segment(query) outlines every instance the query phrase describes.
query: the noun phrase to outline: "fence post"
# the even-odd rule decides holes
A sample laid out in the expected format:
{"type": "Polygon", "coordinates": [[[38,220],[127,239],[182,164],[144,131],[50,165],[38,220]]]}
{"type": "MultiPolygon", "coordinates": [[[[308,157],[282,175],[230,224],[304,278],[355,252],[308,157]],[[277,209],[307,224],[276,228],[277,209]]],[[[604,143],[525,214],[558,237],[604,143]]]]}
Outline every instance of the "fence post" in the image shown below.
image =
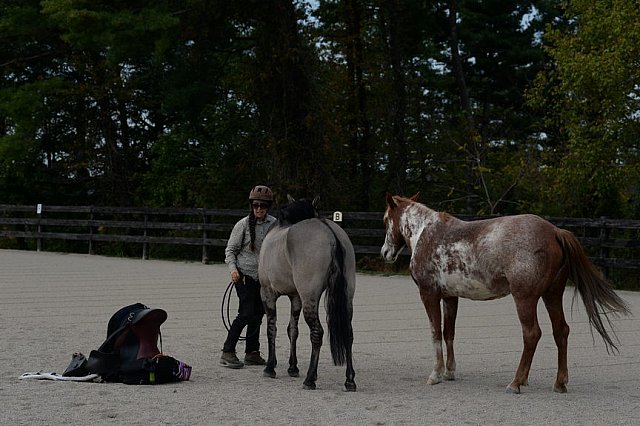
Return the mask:
{"type": "MultiPolygon", "coordinates": [[[[143,243],[143,250],[142,259],[144,260],[148,260],[148,242],[145,240],[143,243]]],[[[144,217],[144,221],[143,236],[146,237],[147,235],[147,228],[148,216],[145,212],[144,217]]]]}
{"type": "Polygon", "coordinates": [[[37,252],[43,251],[42,250],[42,240],[41,235],[42,229],[40,221],[43,208],[42,204],[38,203],[36,207],[37,219],[37,231],[38,235],[37,242],[37,252]]]}
{"type": "MultiPolygon", "coordinates": [[[[605,242],[609,239],[610,232],[609,228],[605,226],[607,217],[605,216],[600,217],[601,224],[599,236],[599,257],[602,259],[609,259],[609,248],[605,246],[605,242]]],[[[605,278],[609,276],[609,269],[606,265],[601,268],[605,278]]]]}
{"type": "Polygon", "coordinates": [[[94,256],[95,252],[93,244],[93,220],[94,219],[93,212],[93,206],[90,206],[89,223],[89,231],[88,250],[88,254],[94,256]]]}
{"type": "Polygon", "coordinates": [[[202,236],[203,240],[202,247],[202,263],[204,264],[208,264],[209,260],[208,247],[206,243],[208,236],[207,224],[209,224],[211,219],[210,218],[203,210],[203,229],[202,236]]]}

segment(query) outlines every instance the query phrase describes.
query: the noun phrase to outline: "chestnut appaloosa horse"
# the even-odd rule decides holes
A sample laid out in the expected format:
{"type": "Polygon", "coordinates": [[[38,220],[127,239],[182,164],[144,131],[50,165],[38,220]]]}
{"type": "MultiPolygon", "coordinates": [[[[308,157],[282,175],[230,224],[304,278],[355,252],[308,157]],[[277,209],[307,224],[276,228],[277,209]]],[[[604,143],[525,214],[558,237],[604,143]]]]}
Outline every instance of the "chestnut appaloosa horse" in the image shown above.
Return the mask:
{"type": "Polygon", "coordinates": [[[613,291],[600,272],[586,256],[579,242],[571,232],[558,228],[538,216],[527,214],[466,222],[443,212],[437,212],[416,201],[418,194],[410,198],[386,194],[387,207],[384,216],[386,235],[381,255],[388,262],[394,262],[405,245],[411,250],[410,272],[417,285],[431,325],[435,357],[434,368],[428,379],[429,385],[455,379],[454,335],[459,296],[475,300],[491,300],[511,294],[515,302],[523,333],[524,349],[513,380],[506,389],[508,393],[520,393],[520,387],[527,384],[532,361],[541,333],[537,317],[537,306],[539,299],[543,299],[551,320],[554,338],[558,349],[558,369],[553,391],[564,393],[568,382],[567,349],[569,330],[563,311],[563,293],[568,278],[573,282],[584,303],[590,324],[603,338],[608,352],[618,350],[605,328],[604,319],[609,322],[608,314],[628,314],[629,310],[623,300],[613,291]],[[447,359],[444,363],[442,337],[446,343],[447,359]],[[443,314],[445,328],[440,327],[443,314]]]}

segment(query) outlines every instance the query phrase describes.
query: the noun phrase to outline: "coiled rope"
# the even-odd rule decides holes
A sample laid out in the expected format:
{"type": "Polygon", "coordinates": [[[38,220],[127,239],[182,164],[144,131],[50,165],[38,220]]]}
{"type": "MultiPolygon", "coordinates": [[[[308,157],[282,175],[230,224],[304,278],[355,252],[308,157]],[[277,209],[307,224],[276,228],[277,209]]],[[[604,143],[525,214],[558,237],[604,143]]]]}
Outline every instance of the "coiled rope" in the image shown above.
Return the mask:
{"type": "MultiPolygon", "coordinates": [[[[222,321],[228,333],[233,322],[232,321],[230,315],[230,302],[235,282],[231,281],[227,287],[224,294],[222,300],[221,311],[222,321]]],[[[260,332],[258,327],[249,337],[253,336],[254,334],[260,332]]],[[[246,340],[247,336],[240,335],[239,340],[246,340]]]]}

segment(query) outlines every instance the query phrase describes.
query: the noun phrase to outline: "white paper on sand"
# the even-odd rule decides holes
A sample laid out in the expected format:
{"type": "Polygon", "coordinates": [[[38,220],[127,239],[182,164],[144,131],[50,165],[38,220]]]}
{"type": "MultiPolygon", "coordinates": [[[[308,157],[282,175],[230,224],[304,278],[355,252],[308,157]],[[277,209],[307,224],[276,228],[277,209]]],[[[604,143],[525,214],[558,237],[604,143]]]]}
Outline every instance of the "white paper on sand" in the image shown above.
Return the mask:
{"type": "Polygon", "coordinates": [[[67,381],[93,381],[98,378],[99,378],[99,374],[90,374],[86,376],[75,377],[69,376],[64,376],[58,373],[54,372],[49,372],[39,371],[37,372],[26,372],[21,375],[18,379],[37,379],[44,380],[67,381]]]}

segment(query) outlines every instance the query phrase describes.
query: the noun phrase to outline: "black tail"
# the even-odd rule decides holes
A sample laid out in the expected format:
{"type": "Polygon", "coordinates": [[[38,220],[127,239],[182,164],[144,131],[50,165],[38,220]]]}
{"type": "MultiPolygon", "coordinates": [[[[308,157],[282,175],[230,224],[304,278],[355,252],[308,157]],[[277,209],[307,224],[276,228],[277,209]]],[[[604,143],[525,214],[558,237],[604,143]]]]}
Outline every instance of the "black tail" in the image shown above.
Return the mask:
{"type": "Polygon", "coordinates": [[[344,270],[344,266],[345,250],[338,237],[325,219],[321,219],[323,223],[327,226],[334,236],[335,245],[333,246],[332,261],[329,272],[327,292],[325,298],[327,317],[327,321],[330,338],[330,347],[334,364],[337,365],[343,365],[351,348],[353,337],[353,333],[351,321],[352,317],[352,313],[348,303],[347,287],[347,282],[344,270]]]}

